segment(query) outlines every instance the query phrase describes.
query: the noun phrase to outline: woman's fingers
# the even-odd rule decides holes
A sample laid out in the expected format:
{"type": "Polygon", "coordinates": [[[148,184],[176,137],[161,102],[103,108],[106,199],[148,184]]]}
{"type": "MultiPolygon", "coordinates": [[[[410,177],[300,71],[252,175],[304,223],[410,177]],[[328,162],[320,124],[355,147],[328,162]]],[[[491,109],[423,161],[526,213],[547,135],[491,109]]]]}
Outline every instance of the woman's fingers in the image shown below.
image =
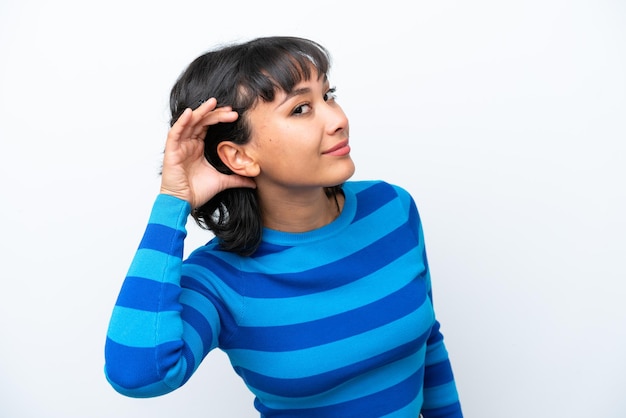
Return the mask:
{"type": "Polygon", "coordinates": [[[161,184],[161,192],[175,196],[187,201],[194,207],[202,205],[216,194],[225,189],[235,187],[257,187],[253,179],[219,173],[214,167],[210,165],[204,156],[204,139],[206,135],[207,129],[211,129],[211,125],[233,122],[238,119],[238,114],[230,106],[217,107],[217,101],[213,97],[195,109],[186,108],[173,125],[168,133],[163,161],[161,184]]]}
{"type": "Polygon", "coordinates": [[[233,122],[238,119],[238,114],[229,106],[216,108],[217,104],[216,99],[212,98],[205,102],[195,110],[187,109],[181,115],[172,127],[170,133],[173,139],[178,140],[203,140],[207,130],[210,125],[233,122]]]}
{"type": "Polygon", "coordinates": [[[205,102],[192,112],[191,124],[210,125],[227,122],[232,122],[237,119],[237,113],[232,110],[231,106],[217,107],[217,102],[215,98],[211,98],[205,102]]]}

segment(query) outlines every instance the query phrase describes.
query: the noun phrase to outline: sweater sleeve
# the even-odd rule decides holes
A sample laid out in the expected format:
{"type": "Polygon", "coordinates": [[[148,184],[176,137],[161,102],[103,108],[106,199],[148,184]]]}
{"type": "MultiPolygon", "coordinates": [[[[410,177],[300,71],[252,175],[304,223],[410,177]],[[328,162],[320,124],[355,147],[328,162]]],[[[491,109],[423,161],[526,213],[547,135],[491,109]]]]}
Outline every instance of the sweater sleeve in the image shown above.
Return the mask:
{"type": "MultiPolygon", "coordinates": [[[[421,413],[424,418],[459,418],[463,417],[450,360],[448,354],[440,328],[440,323],[435,319],[427,343],[425,365],[425,371],[423,391],[424,400],[421,413]]],[[[423,261],[427,270],[428,296],[432,304],[432,288],[421,219],[415,202],[408,192],[396,186],[396,190],[404,202],[405,208],[409,215],[409,222],[413,228],[421,249],[423,261]]]]}
{"type": "Polygon", "coordinates": [[[105,375],[115,390],[125,395],[133,397],[151,397],[171,392],[185,383],[198,366],[198,353],[207,353],[206,344],[214,348],[219,322],[215,310],[207,309],[203,313],[185,304],[185,290],[181,288],[183,245],[186,234],[185,227],[190,210],[189,203],[168,195],[159,195],[154,203],[148,224],[124,281],[110,319],[105,346],[105,375]],[[210,341],[200,337],[189,323],[193,323],[193,316],[203,315],[210,341]]]}
{"type": "Polygon", "coordinates": [[[451,365],[440,329],[440,325],[437,320],[432,329],[427,344],[424,385],[424,401],[422,412],[424,418],[462,418],[462,413],[451,365]]]}
{"type": "MultiPolygon", "coordinates": [[[[423,418],[461,418],[463,417],[450,360],[440,328],[440,323],[436,319],[427,342],[427,347],[425,363],[425,371],[423,391],[424,395],[424,401],[422,411],[423,418]]],[[[424,240],[422,228],[420,222],[419,227],[419,233],[420,241],[423,246],[424,240]]],[[[424,258],[428,271],[427,277],[430,283],[430,273],[424,249],[424,258]]],[[[428,295],[434,307],[432,297],[432,288],[429,283],[429,290],[428,295]]]]}

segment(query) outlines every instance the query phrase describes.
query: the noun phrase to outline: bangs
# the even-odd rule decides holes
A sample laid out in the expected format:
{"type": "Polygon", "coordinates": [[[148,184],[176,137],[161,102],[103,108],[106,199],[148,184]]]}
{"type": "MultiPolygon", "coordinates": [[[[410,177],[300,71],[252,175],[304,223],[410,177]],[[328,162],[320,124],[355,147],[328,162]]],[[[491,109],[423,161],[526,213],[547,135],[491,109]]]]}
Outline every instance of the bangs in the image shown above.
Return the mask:
{"type": "Polygon", "coordinates": [[[273,101],[277,91],[281,90],[287,93],[291,92],[296,85],[303,81],[309,81],[315,74],[319,78],[326,77],[330,66],[330,58],[328,52],[320,45],[312,41],[296,38],[276,38],[253,41],[249,44],[247,52],[241,59],[238,73],[242,76],[238,85],[239,96],[235,107],[246,109],[250,108],[259,98],[267,102],[273,101]]]}

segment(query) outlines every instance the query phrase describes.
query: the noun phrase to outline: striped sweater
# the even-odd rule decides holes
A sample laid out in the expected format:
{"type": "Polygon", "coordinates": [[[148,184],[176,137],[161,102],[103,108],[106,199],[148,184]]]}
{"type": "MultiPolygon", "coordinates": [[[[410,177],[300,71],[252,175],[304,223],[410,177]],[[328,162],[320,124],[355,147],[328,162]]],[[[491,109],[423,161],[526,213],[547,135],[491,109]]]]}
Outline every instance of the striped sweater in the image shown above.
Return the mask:
{"type": "Polygon", "coordinates": [[[229,357],[234,369],[255,396],[255,407],[262,417],[418,417],[462,417],[452,370],[432,305],[431,285],[420,219],[412,198],[404,189],[381,182],[361,182],[344,184],[345,202],[342,214],[331,224],[307,233],[288,233],[264,229],[263,242],[253,256],[245,257],[220,250],[217,240],[213,240],[183,260],[183,245],[190,208],[186,202],[167,195],[157,196],[146,231],[125,279],[110,320],[105,349],[105,374],[116,391],[131,397],[154,397],[174,390],[186,382],[210,350],[220,347],[229,357]]]}

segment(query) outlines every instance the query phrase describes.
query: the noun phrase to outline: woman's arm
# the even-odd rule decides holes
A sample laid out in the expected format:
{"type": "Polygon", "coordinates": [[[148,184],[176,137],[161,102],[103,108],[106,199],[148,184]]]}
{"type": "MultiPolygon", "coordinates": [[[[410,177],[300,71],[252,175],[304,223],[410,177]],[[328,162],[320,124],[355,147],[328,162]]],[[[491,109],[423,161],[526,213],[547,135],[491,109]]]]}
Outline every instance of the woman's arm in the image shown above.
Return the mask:
{"type": "Polygon", "coordinates": [[[210,309],[204,314],[211,329],[205,331],[211,334],[198,337],[186,318],[195,316],[198,311],[181,303],[181,296],[184,291],[180,285],[182,268],[183,246],[186,233],[185,226],[191,209],[202,205],[223,190],[233,187],[255,187],[254,181],[235,175],[223,175],[213,168],[204,157],[204,137],[209,126],[224,122],[234,122],[238,116],[230,107],[217,108],[216,99],[210,99],[195,110],[187,109],[174,124],[168,133],[164,155],[160,193],[154,204],[146,230],[123,284],[110,320],[105,349],[105,372],[108,380],[116,390],[129,396],[142,397],[162,395],[179,387],[189,378],[197,366],[193,354],[206,349],[200,340],[216,341],[215,330],[219,329],[219,319],[215,310],[210,309]]]}
{"type": "Polygon", "coordinates": [[[436,321],[432,328],[430,336],[427,342],[427,348],[425,366],[424,391],[424,402],[422,412],[424,418],[463,418],[460,404],[452,369],[448,354],[443,340],[443,336],[440,331],[440,324],[436,321]]]}
{"type": "Polygon", "coordinates": [[[191,373],[184,354],[192,350],[183,333],[182,305],[179,301],[181,292],[180,283],[184,239],[186,235],[185,224],[191,208],[188,203],[172,196],[161,194],[156,199],[146,230],[124,281],[111,317],[105,347],[105,374],[112,386],[119,392],[128,396],[139,397],[157,396],[171,391],[182,385],[191,373]]]}
{"type": "MultiPolygon", "coordinates": [[[[440,328],[440,323],[435,319],[428,339],[425,363],[425,372],[423,390],[424,401],[421,413],[424,418],[459,418],[463,416],[452,369],[448,354],[440,328]]],[[[421,248],[423,261],[427,270],[428,296],[433,306],[432,287],[422,224],[418,210],[414,200],[406,191],[398,189],[405,202],[405,207],[409,214],[416,238],[421,248]]]]}

